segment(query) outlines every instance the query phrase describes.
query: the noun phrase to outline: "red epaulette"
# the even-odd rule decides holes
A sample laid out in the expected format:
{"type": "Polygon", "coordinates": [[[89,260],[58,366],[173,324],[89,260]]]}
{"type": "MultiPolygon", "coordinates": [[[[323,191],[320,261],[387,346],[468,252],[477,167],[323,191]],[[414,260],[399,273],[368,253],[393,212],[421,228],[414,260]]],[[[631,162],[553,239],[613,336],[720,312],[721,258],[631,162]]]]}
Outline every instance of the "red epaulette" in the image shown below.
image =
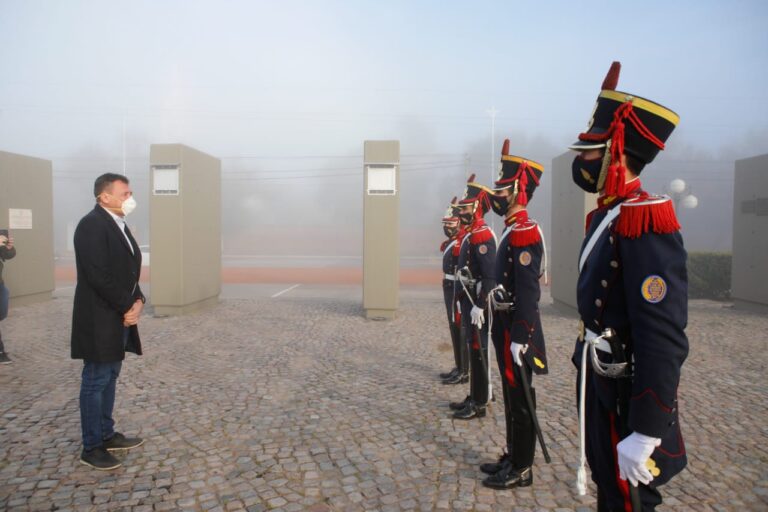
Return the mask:
{"type": "Polygon", "coordinates": [[[538,243],[541,239],[540,231],[536,222],[532,220],[526,220],[525,222],[513,224],[509,236],[509,242],[512,247],[523,247],[538,243]]]}
{"type": "Polygon", "coordinates": [[[452,241],[450,239],[441,243],[440,248],[440,252],[445,252],[449,243],[452,241]]]}
{"type": "Polygon", "coordinates": [[[493,238],[493,233],[488,226],[482,226],[471,234],[470,238],[470,242],[474,245],[485,243],[493,238]]]}
{"type": "Polygon", "coordinates": [[[659,234],[668,234],[676,232],[681,228],[676,216],[674,206],[670,197],[665,195],[650,195],[644,194],[639,197],[627,200],[620,205],[621,209],[616,224],[615,233],[628,238],[637,238],[646,233],[651,232],[659,234]]]}

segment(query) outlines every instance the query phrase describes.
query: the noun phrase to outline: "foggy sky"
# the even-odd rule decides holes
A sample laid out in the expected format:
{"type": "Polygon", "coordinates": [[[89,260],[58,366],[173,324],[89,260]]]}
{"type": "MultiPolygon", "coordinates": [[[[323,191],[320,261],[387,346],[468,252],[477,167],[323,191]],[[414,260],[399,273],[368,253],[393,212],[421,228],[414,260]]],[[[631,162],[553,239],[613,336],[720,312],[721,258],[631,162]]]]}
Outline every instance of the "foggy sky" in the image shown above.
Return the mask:
{"type": "MultiPolygon", "coordinates": [[[[124,1],[60,1],[0,0],[0,150],[39,156],[53,161],[57,248],[64,244],[66,225],[79,219],[94,203],[90,190],[96,174],[123,169],[132,178],[140,208],[131,218],[141,236],[147,232],[149,144],[180,141],[222,159],[225,252],[247,254],[264,249],[252,240],[267,233],[342,225],[352,239],[339,252],[359,252],[363,140],[400,139],[403,158],[401,217],[406,218],[403,254],[428,254],[440,239],[439,220],[450,197],[462,193],[464,177],[474,171],[488,184],[504,137],[512,138],[512,152],[549,165],[585,127],[604,75],[613,59],[623,63],[619,89],[656,100],[679,113],[682,121],[663,152],[643,176],[648,189],[660,192],[673,177],[685,178],[699,198],[700,208],[680,213],[689,249],[729,250],[733,160],[768,152],[768,99],[763,93],[768,72],[768,5],[764,2],[560,2],[124,1]],[[492,159],[490,107],[498,109],[492,159]],[[415,236],[412,248],[405,244],[411,230],[430,234],[434,239],[415,236]]],[[[548,226],[549,186],[546,178],[530,209],[548,226]]]]}

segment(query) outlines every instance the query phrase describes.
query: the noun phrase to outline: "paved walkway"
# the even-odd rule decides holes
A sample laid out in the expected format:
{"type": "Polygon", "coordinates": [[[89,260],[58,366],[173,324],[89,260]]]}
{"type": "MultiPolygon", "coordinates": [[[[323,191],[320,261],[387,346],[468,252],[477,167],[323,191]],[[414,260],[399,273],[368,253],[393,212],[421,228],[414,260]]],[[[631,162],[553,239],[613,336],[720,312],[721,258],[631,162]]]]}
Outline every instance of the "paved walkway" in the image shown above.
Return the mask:
{"type": "MultiPolygon", "coordinates": [[[[63,294],[46,303],[13,309],[1,328],[14,364],[0,367],[0,510],[283,510],[287,511],[396,510],[590,510],[595,505],[592,497],[578,497],[573,489],[577,450],[574,392],[575,371],[569,361],[576,322],[545,304],[543,310],[552,374],[535,380],[540,398],[540,416],[554,461],[548,466],[537,453],[534,486],[516,491],[496,492],[481,487],[478,463],[497,458],[503,438],[503,417],[498,405],[486,419],[455,423],[449,417],[446,402],[464,397],[465,389],[440,385],[435,374],[450,367],[451,355],[439,289],[412,287],[401,294],[401,315],[394,321],[378,322],[362,319],[359,287],[324,289],[304,286],[271,298],[278,286],[254,297],[225,299],[212,310],[182,318],[142,318],[141,329],[146,356],[128,358],[119,382],[116,415],[119,430],[147,438],[145,446],[120,455],[125,466],[107,474],[78,464],[80,441],[78,401],[80,363],[68,359],[71,298],[63,294]]],[[[665,510],[768,510],[768,422],[766,377],[768,316],[735,311],[722,303],[695,301],[690,306],[691,354],[683,372],[680,406],[690,460],[689,468],[664,488],[665,510]]]]}

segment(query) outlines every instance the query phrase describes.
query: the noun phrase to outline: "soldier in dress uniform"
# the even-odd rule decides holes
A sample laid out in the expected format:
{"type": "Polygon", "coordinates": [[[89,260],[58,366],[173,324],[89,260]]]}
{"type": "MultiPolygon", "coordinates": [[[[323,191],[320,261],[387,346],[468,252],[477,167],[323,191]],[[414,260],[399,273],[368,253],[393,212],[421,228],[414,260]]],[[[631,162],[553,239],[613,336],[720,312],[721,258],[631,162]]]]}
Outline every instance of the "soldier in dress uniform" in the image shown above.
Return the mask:
{"type": "Polygon", "coordinates": [[[621,64],[614,62],[604,82],[586,132],[570,148],[579,152],[572,165],[573,182],[586,191],[600,194],[596,208],[586,218],[586,236],[580,253],[577,295],[581,329],[572,360],[579,370],[579,404],[582,438],[582,461],[578,483],[582,494],[586,492],[585,457],[591,469],[593,482],[598,486],[598,511],[653,510],[662,501],[658,488],[686,467],[686,453],[679,425],[678,389],[681,367],[688,353],[688,342],[684,331],[687,321],[687,287],[686,254],[671,198],[644,192],[638,175],[657,156],[680,119],[676,113],[652,101],[616,90],[621,64]]]}
{"type": "Polygon", "coordinates": [[[485,416],[487,403],[490,398],[490,384],[488,366],[488,325],[485,313],[489,291],[495,287],[494,266],[496,251],[496,240],[493,231],[485,224],[483,217],[490,209],[490,190],[476,182],[474,173],[468,181],[464,196],[459,202],[457,208],[457,215],[466,232],[459,250],[457,266],[457,287],[460,291],[461,316],[469,348],[470,370],[470,394],[464,402],[451,403],[450,407],[455,410],[453,418],[466,420],[485,416]]]}
{"type": "Polygon", "coordinates": [[[541,164],[509,153],[509,140],[504,140],[500,170],[491,201],[493,211],[504,218],[506,228],[500,239],[496,257],[495,274],[499,287],[491,293],[491,304],[495,312],[491,333],[501,376],[506,425],[506,449],[497,463],[487,463],[480,466],[481,471],[490,475],[483,481],[483,485],[497,489],[530,486],[533,480],[532,469],[535,449],[536,437],[532,415],[526,398],[522,378],[529,384],[532,405],[536,403],[534,389],[530,387],[533,373],[545,375],[548,371],[544,337],[539,313],[540,279],[545,272],[546,253],[541,231],[537,223],[528,217],[527,206],[539,182],[544,169],[541,164]]]}
{"type": "Polygon", "coordinates": [[[468,382],[468,352],[461,328],[461,313],[457,305],[456,298],[455,279],[456,265],[458,260],[459,250],[464,233],[455,212],[458,199],[454,197],[442,220],[444,234],[447,238],[441,245],[440,249],[443,254],[443,278],[442,283],[444,299],[453,349],[455,367],[449,372],[440,374],[444,384],[458,384],[468,382]]]}

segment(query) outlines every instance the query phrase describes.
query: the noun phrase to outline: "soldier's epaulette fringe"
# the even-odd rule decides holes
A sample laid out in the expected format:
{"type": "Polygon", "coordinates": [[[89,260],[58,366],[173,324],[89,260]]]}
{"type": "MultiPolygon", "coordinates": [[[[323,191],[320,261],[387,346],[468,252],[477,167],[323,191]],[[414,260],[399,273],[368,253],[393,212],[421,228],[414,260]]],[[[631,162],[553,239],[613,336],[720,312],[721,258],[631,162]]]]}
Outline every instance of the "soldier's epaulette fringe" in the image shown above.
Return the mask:
{"type": "Polygon", "coordinates": [[[524,247],[538,243],[541,239],[541,235],[536,223],[532,221],[528,221],[523,224],[515,224],[512,228],[509,237],[509,242],[512,247],[524,247]]]}
{"type": "Polygon", "coordinates": [[[470,238],[470,242],[474,245],[485,243],[493,238],[493,234],[491,230],[486,225],[478,230],[472,233],[470,238]]]}
{"type": "Polygon", "coordinates": [[[676,216],[673,203],[668,196],[647,196],[622,203],[615,230],[617,234],[629,238],[637,238],[646,233],[651,232],[659,234],[668,234],[676,232],[681,228],[676,216]]]}
{"type": "Polygon", "coordinates": [[[445,252],[445,251],[451,241],[450,239],[441,243],[440,248],[440,252],[445,252]]]}

